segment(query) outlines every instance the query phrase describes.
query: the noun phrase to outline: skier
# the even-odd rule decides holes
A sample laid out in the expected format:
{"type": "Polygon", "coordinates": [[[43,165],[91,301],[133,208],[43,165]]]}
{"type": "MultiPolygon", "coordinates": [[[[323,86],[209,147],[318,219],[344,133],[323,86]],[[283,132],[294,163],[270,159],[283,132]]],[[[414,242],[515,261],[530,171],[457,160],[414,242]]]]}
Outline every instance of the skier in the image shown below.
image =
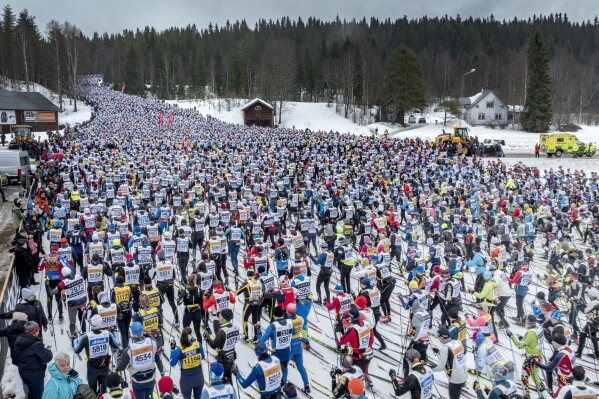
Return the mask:
{"type": "Polygon", "coordinates": [[[599,344],[597,339],[597,334],[599,330],[599,291],[595,288],[591,288],[586,291],[586,294],[589,300],[583,310],[583,312],[587,317],[587,323],[583,329],[579,336],[580,339],[576,353],[576,357],[581,357],[583,350],[585,347],[586,340],[589,335],[592,337],[592,341],[594,352],[594,357],[599,359],[599,344]]]}
{"type": "Polygon", "coordinates": [[[251,316],[253,328],[253,343],[257,342],[260,329],[259,319],[260,321],[259,307],[264,293],[263,290],[263,285],[255,279],[255,272],[252,270],[247,270],[247,280],[245,284],[236,291],[235,295],[238,296],[242,293],[245,297],[245,302],[242,313],[242,323],[243,335],[242,339],[247,342],[249,340],[248,327],[248,322],[251,316]]]}
{"type": "Polygon", "coordinates": [[[437,335],[442,345],[438,352],[439,358],[437,365],[431,370],[434,372],[444,371],[448,378],[448,395],[449,399],[459,399],[462,394],[461,390],[465,386],[468,376],[466,369],[466,352],[461,342],[450,337],[449,331],[446,327],[442,327],[437,330],[437,335]]]}
{"type": "Polygon", "coordinates": [[[240,385],[245,389],[255,382],[260,393],[260,399],[277,399],[281,396],[279,394],[282,386],[281,382],[283,377],[283,370],[277,357],[271,356],[268,352],[267,345],[263,342],[258,342],[253,349],[259,361],[254,365],[249,375],[245,379],[240,373],[238,367],[234,365],[232,371],[240,385]]]}
{"type": "Polygon", "coordinates": [[[127,347],[122,351],[117,360],[117,370],[122,372],[126,370],[130,373],[131,383],[136,399],[151,399],[156,381],[155,372],[156,364],[159,354],[157,353],[159,346],[153,338],[144,336],[144,330],[142,324],[138,322],[134,322],[131,326],[131,338],[127,347]]]}
{"type": "Polygon", "coordinates": [[[214,339],[211,338],[208,330],[204,330],[204,338],[209,346],[217,351],[217,360],[224,368],[224,378],[220,378],[226,383],[232,383],[232,374],[231,370],[237,355],[235,349],[237,343],[239,339],[239,327],[232,325],[233,315],[233,311],[230,309],[225,309],[219,313],[219,321],[220,329],[215,335],[214,339]]]}
{"type": "Polygon", "coordinates": [[[210,365],[209,373],[210,383],[202,393],[201,399],[215,399],[219,398],[238,399],[238,396],[230,382],[226,382],[224,379],[225,371],[223,366],[220,362],[215,362],[210,365]]]}
{"type": "Polygon", "coordinates": [[[202,361],[205,357],[204,351],[201,343],[192,336],[192,329],[186,326],[181,333],[180,342],[181,346],[178,347],[175,340],[171,338],[170,349],[171,347],[170,362],[171,367],[179,364],[181,368],[181,375],[179,383],[182,395],[186,399],[200,399],[203,390],[204,380],[202,369],[202,361]]]}
{"type": "Polygon", "coordinates": [[[124,284],[124,278],[121,274],[116,277],[116,284],[111,293],[111,300],[116,304],[117,310],[117,322],[121,337],[121,342],[125,344],[129,342],[129,329],[132,318],[132,307],[133,305],[131,291],[131,287],[124,284]]]}
{"type": "MultiPolygon", "coordinates": [[[[129,388],[121,386],[123,385],[121,378],[118,374],[114,372],[110,372],[107,376],[105,381],[107,389],[107,392],[100,395],[98,399],[133,399],[134,395],[133,391],[129,388]]],[[[126,381],[124,384],[126,385],[126,381]]]]}
{"type": "Polygon", "coordinates": [[[332,266],[333,268],[334,257],[333,253],[328,250],[328,245],[325,241],[320,244],[321,252],[315,260],[310,254],[310,256],[315,266],[321,267],[317,277],[316,286],[317,296],[318,298],[315,303],[320,305],[322,304],[321,287],[324,283],[324,288],[326,299],[326,303],[330,303],[330,292],[328,288],[330,283],[331,276],[333,272],[332,266]]]}
{"type": "MultiPolygon", "coordinates": [[[[158,261],[156,265],[156,286],[160,292],[161,297],[166,297],[174,315],[174,324],[175,328],[179,328],[179,319],[177,306],[175,302],[174,283],[175,279],[176,279],[174,266],[171,261],[167,259],[164,250],[160,250],[158,253],[158,261]]],[[[186,276],[182,278],[184,282],[187,280],[186,276]]]]}
{"type": "Polygon", "coordinates": [[[374,340],[374,335],[370,327],[365,324],[360,318],[359,310],[353,308],[343,316],[342,323],[346,331],[345,335],[340,338],[338,342],[339,347],[349,344],[352,357],[355,365],[361,368],[365,375],[368,382],[367,370],[373,355],[372,347],[374,340]]]}
{"type": "MultiPolygon", "coordinates": [[[[573,379],[572,383],[561,388],[559,393],[556,397],[556,399],[568,399],[583,398],[596,399],[598,396],[597,389],[590,387],[586,384],[585,374],[586,374],[584,366],[578,365],[573,367],[572,374],[573,379]]],[[[545,394],[544,399],[549,399],[545,394]]],[[[545,390],[541,387],[541,391],[545,390]]]]}
{"type": "Polygon", "coordinates": [[[336,399],[345,398],[349,393],[348,385],[350,381],[356,378],[364,381],[364,375],[360,367],[354,366],[352,355],[341,355],[339,366],[333,366],[330,372],[332,380],[332,387],[333,397],[336,399]]]}
{"type": "MultiPolygon", "coordinates": [[[[524,348],[527,356],[538,361],[543,357],[544,335],[542,327],[537,326],[537,317],[530,313],[526,318],[525,327],[527,329],[523,340],[517,339],[510,330],[506,330],[506,333],[516,347],[521,349],[524,348]]],[[[539,375],[539,368],[529,361],[529,362],[523,364],[523,372],[521,376],[521,380],[524,387],[524,399],[530,399],[530,391],[529,380],[531,373],[537,390],[541,390],[542,384],[539,375]]]]}
{"type": "Polygon", "coordinates": [[[217,332],[219,328],[218,319],[218,315],[221,311],[230,307],[230,305],[235,304],[236,300],[235,295],[231,292],[227,290],[219,280],[213,280],[213,292],[211,296],[209,292],[204,292],[202,308],[207,312],[213,307],[212,314],[213,331],[217,332]]]}
{"type": "Polygon", "coordinates": [[[491,377],[494,382],[494,385],[488,397],[486,398],[485,397],[482,389],[478,382],[475,382],[474,389],[476,391],[478,399],[496,399],[502,398],[511,399],[522,399],[522,396],[518,394],[516,385],[512,380],[513,377],[506,367],[501,365],[495,365],[492,369],[491,377]]]}
{"type": "Polygon", "coordinates": [[[575,358],[573,351],[567,344],[567,338],[562,334],[558,333],[553,336],[552,346],[556,353],[552,357],[549,364],[542,364],[533,358],[526,360],[532,364],[546,371],[547,379],[547,389],[549,394],[553,396],[553,380],[552,375],[554,371],[557,377],[558,389],[555,393],[557,396],[562,388],[567,385],[572,375],[572,369],[574,364],[575,358]]]}
{"type": "Polygon", "coordinates": [[[113,333],[102,329],[102,317],[99,315],[93,315],[90,320],[90,332],[85,333],[79,338],[74,339],[72,343],[74,351],[77,355],[85,349],[87,357],[87,383],[90,387],[98,395],[106,391],[106,379],[109,373],[109,367],[111,359],[109,351],[110,347],[119,350],[121,349],[121,343],[113,333]]]}
{"type": "MultiPolygon", "coordinates": [[[[423,310],[420,301],[414,300],[411,306],[411,315],[410,326],[408,331],[408,335],[411,339],[407,349],[414,349],[420,354],[418,358],[424,362],[428,361],[427,350],[430,343],[428,333],[431,316],[427,311],[423,310]]],[[[409,375],[409,361],[404,357],[403,365],[404,375],[404,379],[409,375]]]]}
{"type": "MultiPolygon", "coordinates": [[[[515,373],[515,366],[513,362],[506,359],[497,346],[493,342],[493,341],[486,337],[480,331],[476,333],[475,341],[476,347],[474,354],[474,358],[476,366],[475,374],[483,373],[491,377],[493,368],[498,365],[504,367],[508,370],[509,374],[507,378],[512,381],[515,373]]],[[[473,369],[468,371],[473,372],[473,369]]]]}
{"type": "MultiPolygon", "coordinates": [[[[140,310],[133,315],[133,321],[138,322],[142,324],[144,334],[152,337],[158,345],[157,350],[157,354],[163,351],[164,343],[164,337],[162,332],[163,324],[163,319],[161,314],[157,308],[150,306],[148,295],[141,295],[140,300],[140,310]]],[[[158,355],[155,360],[161,374],[165,373],[164,372],[162,360],[158,355]]]]}
{"type": "MultiPolygon", "coordinates": [[[[77,333],[76,326],[77,318],[79,318],[79,322],[81,322],[83,318],[82,304],[83,305],[87,302],[87,298],[84,286],[84,280],[82,276],[78,274],[73,274],[69,267],[63,267],[61,272],[64,279],[53,289],[49,293],[50,297],[64,290],[69,318],[69,329],[71,337],[75,337],[77,333]]],[[[85,332],[85,324],[82,324],[81,330],[85,332]]]]}
{"type": "Polygon", "coordinates": [[[308,337],[308,333],[302,316],[297,314],[296,305],[293,303],[289,303],[286,307],[288,318],[291,321],[295,331],[291,338],[290,351],[290,358],[294,363],[300,374],[304,387],[302,391],[309,394],[311,391],[308,376],[305,368],[303,364],[303,354],[304,346],[308,351],[310,348],[308,337]]]}
{"type": "Polygon", "coordinates": [[[285,318],[285,310],[277,305],[273,311],[274,320],[266,329],[259,339],[260,342],[264,343],[269,340],[274,351],[273,355],[278,359],[278,362],[282,370],[282,383],[286,384],[288,371],[287,369],[291,354],[291,340],[292,336],[298,334],[298,332],[291,321],[285,318]]]}
{"type": "Polygon", "coordinates": [[[432,391],[434,383],[434,376],[432,371],[422,360],[418,351],[414,349],[408,349],[404,356],[405,361],[408,362],[411,371],[403,381],[398,380],[395,370],[391,369],[389,373],[393,387],[396,396],[400,396],[409,392],[412,399],[430,399],[432,396],[432,391]]]}

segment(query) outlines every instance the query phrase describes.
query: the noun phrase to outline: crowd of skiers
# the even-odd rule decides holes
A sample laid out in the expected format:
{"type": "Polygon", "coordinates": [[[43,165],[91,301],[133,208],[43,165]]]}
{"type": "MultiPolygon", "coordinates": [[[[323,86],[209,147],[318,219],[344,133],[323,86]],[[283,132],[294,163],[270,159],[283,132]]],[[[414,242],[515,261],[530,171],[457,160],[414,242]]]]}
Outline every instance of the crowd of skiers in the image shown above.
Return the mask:
{"type": "Polygon", "coordinates": [[[13,319],[0,335],[6,336],[29,398],[152,398],[154,394],[189,399],[260,395],[260,399],[305,397],[364,398],[383,396],[373,378],[380,378],[370,365],[373,357],[392,364],[388,374],[395,394],[427,399],[438,395],[443,379],[435,379],[435,373],[445,373],[449,399],[465,396],[484,398],[530,397],[531,386],[539,396],[565,398],[596,397],[595,391],[585,380],[590,366],[579,365],[588,338],[598,358],[597,328],[599,323],[599,293],[595,287],[597,244],[594,233],[598,176],[561,168],[542,171],[519,164],[509,168],[504,162],[448,155],[431,142],[418,139],[393,139],[229,125],[177,107],[112,91],[91,78],[80,85],[81,95],[97,107],[96,117],[73,137],[57,140],[44,152],[34,197],[21,205],[23,222],[14,241],[22,303],[1,317],[13,319]],[[325,386],[307,374],[307,355],[330,370],[331,386],[325,386]],[[66,316],[72,348],[53,355],[51,345],[66,316]],[[249,374],[239,370],[238,345],[251,346],[255,354],[249,374]],[[506,354],[518,348],[526,352],[521,370],[506,354]],[[85,354],[86,378],[69,365],[85,354]],[[288,368],[295,366],[303,382],[297,387],[288,380],[288,368]],[[181,370],[177,389],[169,376],[172,367],[181,370]],[[171,115],[168,127],[158,125],[160,114],[171,115]],[[35,284],[45,291],[46,303],[41,305],[35,284]],[[512,324],[526,327],[523,335],[511,332],[512,324]],[[467,368],[468,357],[473,356],[477,369],[467,368]],[[330,325],[334,335],[327,337],[323,326],[330,325]],[[47,363],[51,379],[44,385],[47,363]],[[204,363],[208,363],[208,379],[203,374],[204,363]]]}

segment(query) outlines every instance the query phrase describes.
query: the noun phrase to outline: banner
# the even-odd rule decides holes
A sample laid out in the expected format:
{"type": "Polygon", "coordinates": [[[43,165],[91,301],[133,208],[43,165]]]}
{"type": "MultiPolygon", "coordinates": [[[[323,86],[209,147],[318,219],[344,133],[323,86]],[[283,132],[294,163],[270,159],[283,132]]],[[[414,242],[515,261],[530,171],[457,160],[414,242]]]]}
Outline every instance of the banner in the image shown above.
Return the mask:
{"type": "Polygon", "coordinates": [[[175,115],[172,111],[169,117],[168,124],[168,129],[171,129],[171,127],[175,117],[175,115]]]}
{"type": "Polygon", "coordinates": [[[27,122],[33,122],[37,121],[38,115],[36,111],[24,111],[24,121],[27,122]]]}
{"type": "Polygon", "coordinates": [[[0,110],[0,125],[4,125],[15,124],[17,123],[16,116],[16,114],[14,110],[0,110]]]}
{"type": "Polygon", "coordinates": [[[163,111],[159,113],[158,124],[159,129],[161,129],[163,128],[164,118],[164,111],[163,111]]]}

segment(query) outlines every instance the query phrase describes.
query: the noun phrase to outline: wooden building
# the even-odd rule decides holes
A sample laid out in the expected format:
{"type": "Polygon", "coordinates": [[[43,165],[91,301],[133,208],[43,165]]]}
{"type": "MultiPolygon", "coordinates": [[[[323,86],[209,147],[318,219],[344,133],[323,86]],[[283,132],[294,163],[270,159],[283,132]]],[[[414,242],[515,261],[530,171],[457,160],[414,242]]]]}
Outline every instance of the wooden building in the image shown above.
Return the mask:
{"type": "Polygon", "coordinates": [[[59,108],[49,100],[41,94],[36,92],[18,92],[14,91],[0,90],[0,124],[1,132],[5,133],[9,133],[12,125],[28,125],[32,127],[32,131],[46,131],[50,129],[54,131],[58,130],[58,116],[59,108]]]}
{"type": "Polygon", "coordinates": [[[379,107],[377,114],[377,121],[380,122],[396,123],[403,124],[404,122],[404,110],[398,102],[397,103],[395,99],[391,99],[379,107]]]}
{"type": "Polygon", "coordinates": [[[244,125],[251,126],[274,127],[274,110],[272,106],[263,100],[256,98],[245,105],[242,109],[244,120],[244,125]]]}

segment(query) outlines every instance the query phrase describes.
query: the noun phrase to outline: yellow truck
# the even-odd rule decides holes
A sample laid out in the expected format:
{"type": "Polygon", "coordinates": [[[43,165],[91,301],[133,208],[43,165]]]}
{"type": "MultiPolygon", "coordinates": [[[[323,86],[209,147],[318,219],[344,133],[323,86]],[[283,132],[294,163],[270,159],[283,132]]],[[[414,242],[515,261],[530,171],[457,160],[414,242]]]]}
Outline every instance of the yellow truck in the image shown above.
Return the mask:
{"type": "Polygon", "coordinates": [[[573,154],[573,158],[581,157],[585,157],[589,158],[593,156],[596,151],[596,145],[592,143],[585,144],[579,140],[576,135],[568,133],[549,133],[547,134],[540,134],[540,138],[539,143],[541,152],[546,153],[550,157],[554,156],[560,157],[564,154],[573,154]]]}
{"type": "Polygon", "coordinates": [[[469,128],[455,125],[452,132],[446,132],[444,129],[442,134],[438,135],[435,139],[435,144],[452,144],[456,146],[461,143],[462,147],[462,154],[467,155],[471,155],[474,149],[474,138],[469,135],[469,128]]]}

